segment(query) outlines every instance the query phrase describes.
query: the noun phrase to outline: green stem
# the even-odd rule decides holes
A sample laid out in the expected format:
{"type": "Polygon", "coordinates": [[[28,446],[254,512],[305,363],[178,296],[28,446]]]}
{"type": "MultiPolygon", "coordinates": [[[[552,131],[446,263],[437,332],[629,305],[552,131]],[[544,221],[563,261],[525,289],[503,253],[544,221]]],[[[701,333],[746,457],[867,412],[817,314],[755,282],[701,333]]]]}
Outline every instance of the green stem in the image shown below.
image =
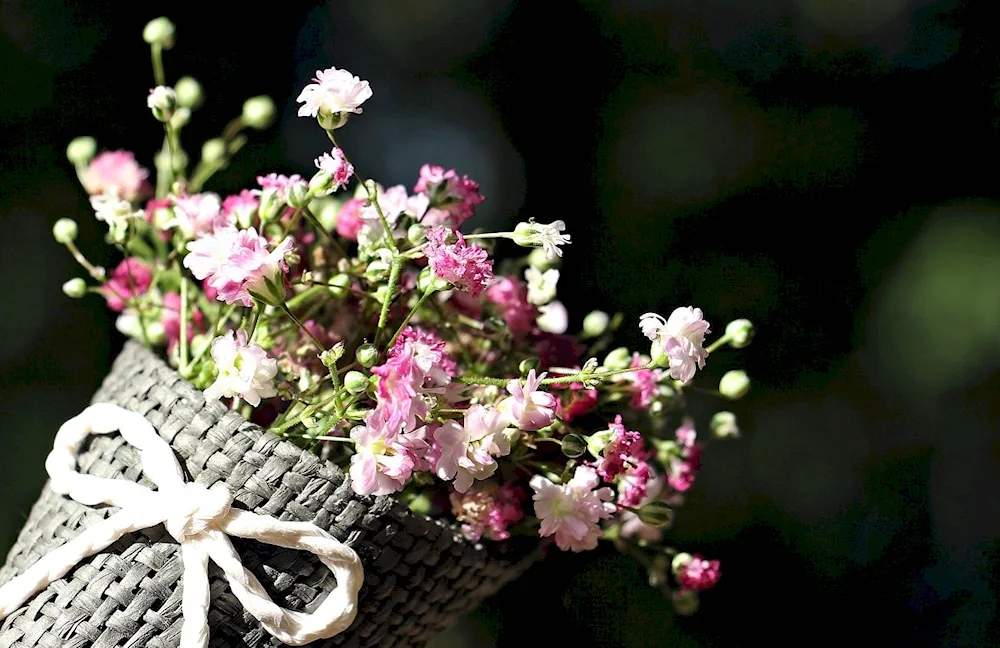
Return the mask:
{"type": "Polygon", "coordinates": [[[433,293],[433,291],[429,291],[422,294],[418,301],[405,317],[388,343],[386,348],[392,348],[396,340],[412,318],[424,303],[433,293]]]}
{"type": "Polygon", "coordinates": [[[615,375],[633,372],[636,371],[655,368],[656,364],[651,363],[637,367],[631,367],[627,368],[587,374],[581,372],[573,375],[557,378],[543,379],[540,384],[545,385],[578,382],[588,378],[603,378],[615,375]]]}
{"type": "Polygon", "coordinates": [[[402,262],[401,258],[395,257],[392,262],[390,273],[388,286],[379,317],[375,339],[375,346],[378,347],[382,332],[388,316],[388,312],[391,306],[401,270],[402,262]]]}
{"type": "Polygon", "coordinates": [[[284,312],[301,330],[305,332],[317,347],[321,353],[326,350],[325,346],[318,340],[308,328],[303,325],[300,321],[291,311],[285,303],[280,306],[284,312]]]}
{"type": "Polygon", "coordinates": [[[722,346],[729,343],[730,339],[728,335],[724,335],[718,339],[711,344],[705,349],[707,353],[711,353],[722,346]]]}
{"type": "Polygon", "coordinates": [[[248,335],[248,342],[253,339],[261,314],[264,309],[264,305],[258,302],[254,307],[252,313],[252,317],[249,328],[248,335]]]}
{"type": "Polygon", "coordinates": [[[511,379],[496,378],[481,376],[460,376],[455,379],[464,384],[472,384],[487,385],[505,387],[511,379]]]}
{"type": "Polygon", "coordinates": [[[91,277],[97,281],[106,282],[107,280],[106,274],[103,268],[99,268],[91,264],[82,254],[72,241],[67,241],[65,245],[75,259],[83,268],[87,270],[91,277]]]}
{"type": "Polygon", "coordinates": [[[169,160],[167,171],[168,175],[168,184],[167,182],[168,192],[172,191],[175,178],[175,169],[176,151],[172,128],[169,122],[164,122],[164,126],[166,134],[166,141],[168,150],[169,160]]]}
{"type": "Polygon", "coordinates": [[[164,86],[166,85],[164,68],[162,58],[162,46],[158,43],[153,43],[151,46],[151,51],[152,63],[154,74],[154,79],[157,86],[164,86]]]}
{"type": "MultiPolygon", "coordinates": [[[[378,215],[385,232],[388,243],[388,247],[392,250],[394,258],[399,252],[390,226],[377,199],[377,186],[374,192],[369,185],[369,180],[360,182],[366,191],[368,199],[374,207],[378,215]]],[[[342,148],[338,144],[332,130],[326,130],[328,137],[335,147],[340,149],[346,163],[351,163],[342,148]]],[[[361,178],[362,176],[358,171],[356,166],[352,164],[354,167],[356,177],[361,178]]]]}
{"type": "MultiPolygon", "coordinates": [[[[226,322],[228,322],[240,304],[232,304],[226,311],[217,321],[213,331],[213,339],[219,336],[226,322]]],[[[199,352],[188,365],[189,369],[197,365],[208,351],[212,345],[210,343],[202,346],[199,352]]]]}

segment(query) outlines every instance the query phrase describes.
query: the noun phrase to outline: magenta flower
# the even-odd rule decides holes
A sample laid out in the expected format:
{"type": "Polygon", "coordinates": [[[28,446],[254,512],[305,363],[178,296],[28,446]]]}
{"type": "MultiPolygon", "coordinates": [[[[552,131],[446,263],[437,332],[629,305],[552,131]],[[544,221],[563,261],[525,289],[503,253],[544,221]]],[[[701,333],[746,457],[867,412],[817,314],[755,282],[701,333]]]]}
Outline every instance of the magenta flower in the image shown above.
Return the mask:
{"type": "Polygon", "coordinates": [[[108,193],[113,194],[129,202],[134,202],[149,193],[148,170],[138,164],[133,153],[123,150],[105,151],[95,157],[81,173],[81,179],[84,189],[92,196],[108,193]]]}
{"type": "Polygon", "coordinates": [[[701,444],[696,442],[696,434],[693,424],[693,419],[685,418],[680,428],[676,430],[675,434],[677,441],[677,450],[673,453],[667,469],[667,482],[675,491],[684,492],[690,489],[700,468],[701,444]]]}
{"type": "Polygon", "coordinates": [[[108,307],[117,312],[124,310],[127,301],[146,293],[152,282],[152,274],[150,268],[140,260],[131,257],[122,261],[112,272],[106,284],[102,287],[101,291],[107,301],[108,307]]]}
{"type": "Polygon", "coordinates": [[[700,555],[678,554],[672,562],[672,568],[681,588],[687,590],[703,590],[712,588],[716,585],[720,577],[720,561],[703,559],[700,555]]]}
{"type": "MultiPolygon", "coordinates": [[[[630,406],[637,409],[647,409],[658,395],[659,383],[663,373],[660,369],[642,369],[625,374],[626,379],[632,383],[633,388],[630,406]]],[[[639,353],[634,353],[630,367],[639,367],[644,365],[639,353]]]]}
{"type": "Polygon", "coordinates": [[[231,226],[218,229],[212,234],[188,243],[189,252],[184,259],[184,264],[197,279],[207,279],[207,284],[217,291],[217,299],[230,304],[238,301],[248,308],[254,304],[254,297],[273,306],[282,303],[285,297],[284,274],[289,270],[284,259],[293,247],[293,239],[289,236],[272,251],[268,250],[266,239],[258,234],[254,228],[239,230],[231,226]]]}
{"type": "Polygon", "coordinates": [[[572,479],[567,484],[557,485],[542,475],[533,476],[529,484],[535,492],[533,497],[535,514],[541,520],[540,535],[545,537],[554,535],[557,546],[563,550],[582,551],[595,549],[602,534],[599,524],[601,520],[609,519],[617,508],[610,501],[613,497],[613,491],[607,487],[599,487],[601,481],[592,467],[578,466],[572,479]]]}
{"type": "MultiPolygon", "coordinates": [[[[651,526],[642,521],[636,513],[628,510],[622,510],[619,517],[621,523],[620,530],[622,537],[628,538],[635,537],[648,542],[657,542],[661,540],[663,535],[663,528],[651,526]]],[[[662,478],[654,477],[646,481],[646,494],[638,504],[640,508],[645,505],[658,500],[665,486],[662,478]]],[[[628,488],[628,483],[633,479],[626,475],[623,479],[623,487],[628,488]]]]}
{"type": "Polygon", "coordinates": [[[607,482],[612,482],[615,478],[624,473],[629,465],[635,465],[647,457],[648,452],[645,448],[640,432],[627,430],[622,421],[621,415],[617,415],[614,422],[610,423],[608,430],[597,434],[601,441],[606,440],[600,456],[593,464],[598,474],[607,482]]]}
{"type": "Polygon", "coordinates": [[[465,220],[474,215],[475,206],[485,200],[479,192],[479,185],[464,175],[459,177],[454,170],[445,171],[441,166],[425,164],[420,168],[420,177],[413,191],[425,194],[429,199],[430,207],[420,223],[428,227],[443,226],[457,230],[465,220]]]}
{"type": "Polygon", "coordinates": [[[328,190],[332,192],[338,190],[346,185],[354,173],[354,168],[344,155],[343,151],[339,147],[334,147],[331,153],[325,153],[321,156],[315,159],[314,163],[321,173],[326,174],[332,183],[328,190]]]}
{"type": "Polygon", "coordinates": [[[522,337],[533,331],[535,327],[535,321],[539,314],[538,309],[527,301],[528,291],[526,284],[508,276],[504,276],[499,279],[486,290],[486,299],[490,302],[498,305],[502,310],[502,314],[509,330],[514,337],[522,337]]]}
{"type": "Polygon", "coordinates": [[[458,232],[441,227],[428,230],[427,235],[428,242],[424,250],[431,268],[436,276],[452,284],[460,290],[467,291],[477,298],[493,281],[493,262],[488,257],[488,253],[478,246],[466,244],[463,236],[458,232]],[[451,233],[457,237],[455,244],[448,244],[446,241],[451,233]]]}
{"type": "Polygon", "coordinates": [[[499,402],[498,408],[507,418],[510,424],[526,431],[535,431],[548,426],[554,421],[559,400],[551,393],[538,389],[546,374],[542,373],[536,377],[535,370],[531,369],[523,384],[518,380],[512,380],[507,383],[507,390],[512,395],[499,402]]]}
{"type": "Polygon", "coordinates": [[[359,232],[365,223],[361,215],[365,207],[366,200],[360,198],[346,200],[337,215],[336,232],[341,236],[348,240],[357,241],[359,232]]]}

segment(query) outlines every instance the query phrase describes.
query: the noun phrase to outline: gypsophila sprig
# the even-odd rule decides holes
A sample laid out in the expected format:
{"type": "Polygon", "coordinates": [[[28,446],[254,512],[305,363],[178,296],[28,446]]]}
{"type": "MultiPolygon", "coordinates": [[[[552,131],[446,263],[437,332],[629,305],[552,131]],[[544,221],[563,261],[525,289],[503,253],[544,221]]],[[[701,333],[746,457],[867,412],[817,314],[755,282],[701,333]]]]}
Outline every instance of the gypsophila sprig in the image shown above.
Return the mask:
{"type": "MultiPolygon", "coordinates": [[[[703,310],[687,305],[628,316],[590,311],[577,333],[567,333],[573,320],[559,296],[561,258],[571,238],[564,220],[520,222],[511,232],[460,231],[486,198],[473,178],[430,162],[414,170],[412,185],[384,186],[358,172],[334,134],[374,96],[370,85],[344,68],[321,69],[297,97],[299,115],[317,119],[313,169],[261,169],[241,186],[204,188],[248,140],[242,129],[265,129],[276,117],[272,99],[252,96],[218,136],[191,148],[202,156],[190,173],[181,131],[204,100],[204,89],[189,76],[168,87],[162,54],[174,43],[173,23],[159,18],[146,28],[156,83],[146,103],[162,126],[157,142],[146,142],[156,177],[128,150],[99,151],[93,138],[77,138],[66,150],[98,219],[108,226],[107,240],[121,254],[110,272],[94,264],[76,246],[77,223],[61,218],[52,232],[91,277],[69,279],[62,290],[73,299],[97,293],[117,315],[117,328],[160,352],[210,400],[220,400],[271,431],[340,464],[357,494],[395,496],[418,512],[445,519],[472,542],[502,542],[523,533],[567,551],[591,551],[603,539],[644,561],[651,579],[685,614],[697,608],[697,594],[719,581],[720,562],[664,545],[674,516],[701,469],[706,440],[739,437],[736,414],[725,410],[698,421],[688,413],[687,402],[712,353],[749,345],[754,329],[747,319],[734,320],[716,340],[703,310]],[[628,321],[651,341],[648,349],[615,348],[612,336],[628,321]],[[493,255],[491,241],[502,237],[528,249],[523,257],[502,264],[493,255]]],[[[728,362],[703,391],[728,405],[748,392],[751,380],[728,362]]]]}

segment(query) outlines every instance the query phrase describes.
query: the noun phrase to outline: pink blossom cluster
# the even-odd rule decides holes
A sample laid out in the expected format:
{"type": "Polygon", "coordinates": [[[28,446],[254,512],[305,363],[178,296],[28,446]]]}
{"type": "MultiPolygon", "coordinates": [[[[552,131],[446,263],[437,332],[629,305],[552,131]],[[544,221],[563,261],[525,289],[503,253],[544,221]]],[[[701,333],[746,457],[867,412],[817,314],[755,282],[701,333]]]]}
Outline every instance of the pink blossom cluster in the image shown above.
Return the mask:
{"type": "Polygon", "coordinates": [[[183,264],[198,280],[206,280],[206,284],[216,292],[218,300],[231,304],[239,302],[248,307],[253,306],[255,297],[269,304],[283,303],[285,294],[284,274],[289,270],[284,257],[293,249],[293,241],[290,236],[269,251],[267,239],[259,235],[253,227],[242,230],[228,225],[188,244],[188,253],[184,258],[183,264]]]}
{"type": "Polygon", "coordinates": [[[536,515],[541,521],[540,533],[542,537],[553,536],[559,549],[577,551],[593,550],[602,534],[600,523],[610,518],[617,508],[610,501],[615,497],[612,489],[606,486],[600,486],[600,479],[595,470],[587,466],[578,466],[572,479],[560,486],[541,475],[535,475],[529,482],[534,492],[534,508],[536,515]]]}
{"type": "Polygon", "coordinates": [[[675,434],[678,450],[672,457],[668,466],[667,480],[669,485],[678,492],[684,492],[690,489],[700,468],[701,444],[696,441],[696,433],[692,419],[686,417],[681,426],[676,430],[675,434]]]}
{"type": "Polygon", "coordinates": [[[111,194],[130,202],[138,201],[151,192],[148,180],[149,171],[138,164],[133,153],[124,150],[102,152],[91,160],[80,176],[84,189],[91,195],[111,194]]]}
{"type": "Polygon", "coordinates": [[[519,522],[524,518],[523,504],[527,494],[519,486],[506,484],[500,487],[491,482],[482,482],[471,490],[464,492],[453,491],[449,497],[453,513],[461,524],[462,533],[471,541],[478,541],[483,537],[495,541],[502,541],[510,537],[510,526],[519,522]]]}
{"type": "Polygon", "coordinates": [[[464,175],[459,177],[454,169],[445,170],[442,166],[426,164],[421,167],[419,179],[414,187],[414,191],[426,195],[430,205],[420,223],[428,227],[444,226],[456,230],[467,220],[474,215],[475,207],[485,199],[480,193],[478,184],[464,175]]]}
{"type": "Polygon", "coordinates": [[[488,253],[478,246],[466,244],[465,240],[461,233],[442,227],[437,227],[427,231],[427,243],[424,251],[430,267],[438,277],[452,284],[460,290],[467,291],[476,298],[493,283],[493,262],[488,257],[488,253]],[[446,241],[451,237],[455,237],[455,242],[450,244],[446,241]]]}

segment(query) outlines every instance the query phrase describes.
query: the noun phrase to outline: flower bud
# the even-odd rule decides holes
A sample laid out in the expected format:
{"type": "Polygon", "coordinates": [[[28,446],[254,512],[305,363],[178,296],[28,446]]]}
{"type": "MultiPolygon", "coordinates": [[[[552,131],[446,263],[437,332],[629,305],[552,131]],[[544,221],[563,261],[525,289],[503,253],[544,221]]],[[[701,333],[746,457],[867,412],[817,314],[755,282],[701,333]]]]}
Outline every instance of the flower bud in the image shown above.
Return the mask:
{"type": "Polygon", "coordinates": [[[58,243],[65,245],[75,241],[78,235],[78,228],[77,224],[74,220],[67,218],[59,218],[53,226],[53,236],[58,243]]]}
{"type": "Polygon", "coordinates": [[[309,187],[303,183],[299,182],[294,182],[288,190],[288,204],[296,209],[303,208],[307,205],[309,194],[309,187]]]}
{"type": "Polygon", "coordinates": [[[445,290],[451,285],[446,281],[438,277],[434,274],[432,269],[429,266],[424,268],[418,276],[417,282],[417,286],[420,291],[424,293],[445,290]]]}
{"type": "Polygon", "coordinates": [[[226,157],[226,142],[221,138],[214,138],[205,142],[202,148],[202,162],[209,164],[214,164],[222,160],[226,157]]]}
{"type": "Polygon", "coordinates": [[[583,338],[589,338],[598,337],[604,333],[607,329],[610,319],[609,315],[602,311],[596,310],[589,313],[583,320],[583,338]]]}
{"type": "Polygon", "coordinates": [[[365,392],[369,385],[369,378],[362,373],[357,371],[349,371],[344,378],[344,387],[352,394],[359,394],[365,392]]]}
{"type": "Polygon", "coordinates": [[[329,194],[333,191],[334,183],[333,175],[326,171],[320,170],[309,180],[308,187],[308,194],[314,196],[324,196],[329,194]]]}
{"type": "Polygon", "coordinates": [[[278,215],[284,203],[276,189],[272,187],[263,190],[261,194],[258,210],[258,214],[263,224],[274,220],[278,215]]]}
{"type": "Polygon", "coordinates": [[[85,136],[74,138],[67,147],[66,154],[68,160],[77,167],[86,166],[96,154],[97,150],[97,145],[96,140],[92,137],[85,136]]]}
{"type": "Polygon", "coordinates": [[[631,363],[632,357],[627,348],[623,347],[618,347],[609,353],[604,360],[603,365],[610,370],[621,370],[629,367],[631,363]]]}
{"type": "Polygon", "coordinates": [[[418,245],[425,241],[426,228],[418,224],[412,224],[407,231],[407,241],[413,245],[418,245]]]}
{"type": "Polygon", "coordinates": [[[536,369],[540,366],[540,359],[533,357],[522,360],[519,364],[518,368],[519,372],[522,376],[526,376],[531,370],[536,369]]]}
{"type": "Polygon", "coordinates": [[[166,86],[158,86],[150,90],[147,100],[147,104],[156,119],[162,122],[169,122],[177,106],[176,92],[171,88],[166,86]]]}
{"type": "Polygon", "coordinates": [[[184,76],[178,80],[174,87],[177,97],[178,104],[183,107],[194,110],[201,106],[204,100],[204,92],[199,82],[190,76],[184,76]]]}
{"type": "Polygon", "coordinates": [[[367,368],[374,365],[378,358],[378,352],[374,345],[368,343],[364,343],[356,350],[356,359],[358,363],[367,368]]]}
{"type": "Polygon", "coordinates": [[[639,519],[645,524],[657,528],[663,528],[667,527],[672,523],[674,513],[672,508],[664,501],[657,500],[649,503],[639,508],[638,515],[639,519]]]}
{"type": "Polygon", "coordinates": [[[693,556],[690,554],[685,552],[681,552],[676,554],[671,562],[671,571],[676,575],[680,569],[681,569],[686,565],[693,560],[693,556]]]}
{"type": "Polygon", "coordinates": [[[562,440],[561,448],[564,455],[570,458],[576,458],[581,456],[587,451],[588,447],[587,440],[582,436],[576,433],[572,433],[565,436],[562,440]]]}
{"type": "Polygon", "coordinates": [[[151,45],[158,44],[164,49],[171,49],[175,42],[175,27],[173,23],[165,17],[159,17],[148,22],[144,28],[143,33],[143,40],[151,45]]]}
{"type": "Polygon", "coordinates": [[[85,296],[88,290],[86,282],[81,278],[77,277],[69,280],[63,284],[62,289],[67,296],[73,298],[81,298],[85,296]]]}
{"type": "Polygon", "coordinates": [[[544,271],[553,268],[558,268],[561,264],[561,258],[557,257],[553,259],[549,258],[544,249],[540,248],[534,248],[528,256],[528,262],[530,266],[535,268],[540,271],[544,271]]]}
{"type": "Polygon", "coordinates": [[[344,354],[345,350],[344,342],[339,342],[329,349],[323,351],[319,356],[322,363],[327,369],[335,369],[337,363],[344,354]]]}
{"type": "Polygon", "coordinates": [[[738,438],[740,435],[736,417],[732,412],[724,411],[720,411],[713,415],[710,423],[710,427],[714,436],[719,439],[730,438],[738,438]]]}
{"type": "Polygon", "coordinates": [[[190,120],[191,113],[190,109],[183,107],[178,107],[170,119],[170,123],[171,127],[178,129],[182,128],[188,124],[190,120]]]}
{"type": "Polygon", "coordinates": [[[603,451],[612,438],[614,433],[609,429],[604,429],[587,437],[587,449],[595,458],[599,458],[602,455],[603,451]]]}
{"type": "Polygon", "coordinates": [[[367,279],[372,282],[377,282],[387,277],[390,271],[390,263],[387,262],[380,259],[376,259],[369,262],[364,274],[367,279]]]}
{"type": "Polygon", "coordinates": [[[347,295],[352,282],[351,277],[346,274],[337,274],[329,280],[329,290],[332,295],[337,298],[340,299],[347,295]]]}
{"type": "Polygon", "coordinates": [[[749,344],[754,334],[754,329],[752,323],[746,319],[739,319],[731,322],[726,326],[725,334],[729,339],[731,347],[738,349],[745,347],[749,344]]]}
{"type": "Polygon", "coordinates": [[[741,398],[746,395],[750,387],[750,381],[746,373],[740,370],[736,370],[725,373],[719,382],[719,391],[725,397],[731,400],[736,400],[741,398]]]}
{"type": "Polygon", "coordinates": [[[248,126],[256,130],[263,130],[269,127],[274,121],[276,114],[276,108],[272,99],[269,96],[263,95],[250,98],[244,102],[242,112],[242,120],[248,126]]]}

